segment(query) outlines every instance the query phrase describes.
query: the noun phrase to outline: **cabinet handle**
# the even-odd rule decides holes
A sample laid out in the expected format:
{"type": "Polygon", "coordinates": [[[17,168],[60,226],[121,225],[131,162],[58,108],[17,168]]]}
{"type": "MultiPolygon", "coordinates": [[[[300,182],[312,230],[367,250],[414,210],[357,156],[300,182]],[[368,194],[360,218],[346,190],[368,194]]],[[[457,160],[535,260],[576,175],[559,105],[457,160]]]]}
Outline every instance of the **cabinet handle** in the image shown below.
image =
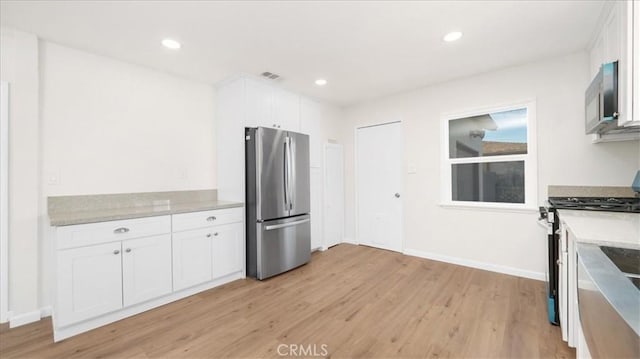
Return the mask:
{"type": "Polygon", "coordinates": [[[117,249],[113,251],[113,254],[116,255],[120,254],[120,250],[117,250],[117,249]]]}
{"type": "Polygon", "coordinates": [[[214,236],[218,236],[219,234],[220,233],[216,232],[215,231],[214,236]]]}
{"type": "Polygon", "coordinates": [[[205,237],[210,238],[212,236],[211,233],[209,233],[205,235],[207,236],[205,237]]]}
{"type": "Polygon", "coordinates": [[[113,231],[115,234],[119,234],[126,233],[130,231],[129,229],[125,227],[120,227],[122,228],[118,228],[113,231]]]}
{"type": "Polygon", "coordinates": [[[131,248],[127,248],[125,251],[126,253],[130,253],[132,251],[131,248]]]}
{"type": "Polygon", "coordinates": [[[217,218],[215,216],[211,216],[206,219],[206,220],[211,222],[216,220],[217,218]]]}

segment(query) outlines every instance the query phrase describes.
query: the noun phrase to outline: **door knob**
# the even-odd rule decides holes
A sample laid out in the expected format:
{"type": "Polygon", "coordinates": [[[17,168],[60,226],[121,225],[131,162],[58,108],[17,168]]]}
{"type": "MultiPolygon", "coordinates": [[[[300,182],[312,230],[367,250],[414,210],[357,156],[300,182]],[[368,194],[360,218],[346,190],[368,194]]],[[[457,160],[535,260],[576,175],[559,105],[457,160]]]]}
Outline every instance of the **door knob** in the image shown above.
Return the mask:
{"type": "Polygon", "coordinates": [[[398,198],[400,198],[400,194],[399,193],[395,193],[395,197],[398,198]]]}

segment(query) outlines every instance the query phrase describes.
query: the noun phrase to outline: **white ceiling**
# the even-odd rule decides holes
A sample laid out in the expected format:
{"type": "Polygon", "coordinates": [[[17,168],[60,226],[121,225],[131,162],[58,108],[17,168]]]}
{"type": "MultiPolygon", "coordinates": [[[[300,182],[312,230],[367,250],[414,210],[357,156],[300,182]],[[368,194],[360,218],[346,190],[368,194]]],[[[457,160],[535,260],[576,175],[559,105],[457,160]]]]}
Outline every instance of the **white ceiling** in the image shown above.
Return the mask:
{"type": "Polygon", "coordinates": [[[515,1],[345,2],[286,2],[124,1],[2,1],[0,5],[1,25],[27,31],[54,42],[211,83],[240,72],[255,74],[268,71],[280,74],[285,88],[341,105],[349,105],[365,100],[487,71],[578,51],[585,48],[593,32],[604,1],[515,1]],[[173,52],[162,47],[159,42],[167,36],[182,41],[182,50],[173,52]],[[442,35],[454,30],[463,31],[462,39],[453,43],[442,42],[442,35]],[[314,86],[314,79],[326,78],[330,83],[323,87],[314,86]]]}

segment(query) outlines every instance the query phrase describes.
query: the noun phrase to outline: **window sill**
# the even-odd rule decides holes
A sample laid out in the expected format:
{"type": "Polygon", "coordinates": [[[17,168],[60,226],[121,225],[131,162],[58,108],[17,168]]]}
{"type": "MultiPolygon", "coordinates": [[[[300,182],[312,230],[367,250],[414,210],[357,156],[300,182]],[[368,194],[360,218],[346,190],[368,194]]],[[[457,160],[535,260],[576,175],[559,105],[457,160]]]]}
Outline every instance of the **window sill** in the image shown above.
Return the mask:
{"type": "Polygon", "coordinates": [[[538,213],[538,208],[525,205],[521,204],[515,204],[511,205],[507,204],[489,203],[460,202],[459,202],[441,202],[438,206],[449,209],[474,210],[500,212],[525,213],[538,213]]]}

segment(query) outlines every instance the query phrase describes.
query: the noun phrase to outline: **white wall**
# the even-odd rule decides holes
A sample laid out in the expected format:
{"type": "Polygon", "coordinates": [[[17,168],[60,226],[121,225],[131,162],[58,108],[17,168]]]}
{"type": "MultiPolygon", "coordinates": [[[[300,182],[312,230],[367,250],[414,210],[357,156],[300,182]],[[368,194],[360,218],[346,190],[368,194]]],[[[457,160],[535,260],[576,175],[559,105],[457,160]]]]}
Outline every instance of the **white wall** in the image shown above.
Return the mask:
{"type": "Polygon", "coordinates": [[[28,312],[38,307],[38,239],[37,224],[39,193],[39,116],[38,41],[35,36],[5,28],[0,28],[0,78],[10,83],[9,104],[9,256],[9,309],[14,315],[28,312]]]}
{"type": "Polygon", "coordinates": [[[212,86],[187,80],[150,69],[113,60],[39,40],[35,36],[2,27],[1,56],[1,79],[10,82],[10,283],[10,308],[14,317],[32,318],[42,308],[51,304],[52,231],[48,226],[46,211],[46,196],[60,195],[160,191],[216,188],[215,92],[212,86]]]}
{"type": "Polygon", "coordinates": [[[495,268],[516,274],[540,278],[545,266],[545,232],[536,224],[537,212],[525,213],[444,208],[440,206],[441,156],[440,130],[442,114],[514,102],[535,98],[537,103],[538,159],[538,201],[541,205],[545,199],[548,185],[596,185],[629,186],[640,165],[640,146],[638,141],[614,143],[591,144],[591,136],[584,135],[583,105],[585,89],[589,82],[588,57],[585,52],[568,56],[506,69],[433,86],[351,107],[344,112],[350,127],[350,142],[346,147],[347,238],[354,239],[354,156],[353,139],[354,128],[359,125],[402,120],[405,137],[405,165],[411,163],[417,166],[417,174],[405,174],[405,251],[443,258],[450,257],[490,264],[495,268]]]}
{"type": "Polygon", "coordinates": [[[41,43],[41,67],[43,142],[43,173],[45,181],[56,177],[58,184],[45,183],[45,195],[91,194],[216,188],[216,151],[214,128],[214,90],[212,86],[193,82],[142,67],[136,66],[46,42],[41,43]]]}

